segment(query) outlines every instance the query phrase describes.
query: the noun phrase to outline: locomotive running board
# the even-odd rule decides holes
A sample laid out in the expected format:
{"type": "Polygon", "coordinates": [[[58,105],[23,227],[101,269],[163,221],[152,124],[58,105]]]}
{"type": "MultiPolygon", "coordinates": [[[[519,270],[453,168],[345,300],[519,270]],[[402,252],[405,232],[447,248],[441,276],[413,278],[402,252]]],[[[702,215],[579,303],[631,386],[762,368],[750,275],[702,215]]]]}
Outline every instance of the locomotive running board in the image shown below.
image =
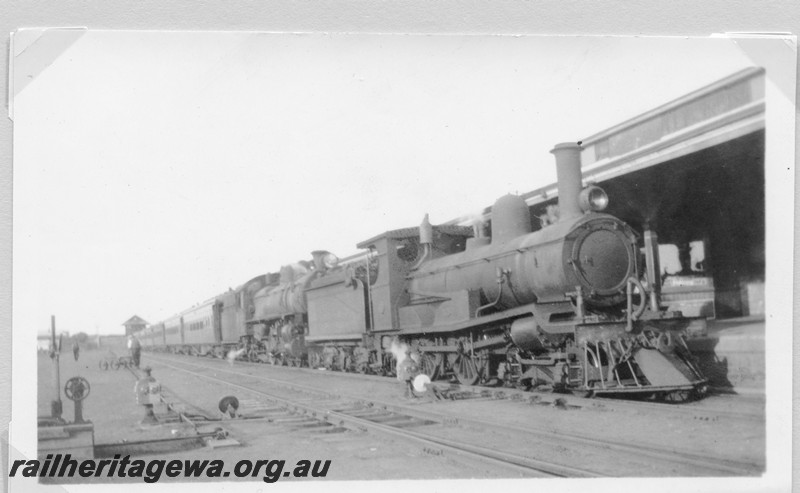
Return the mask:
{"type": "Polygon", "coordinates": [[[532,303],[501,312],[481,317],[469,319],[462,322],[448,324],[436,326],[420,327],[416,327],[400,331],[398,335],[414,335],[422,333],[428,334],[453,332],[469,328],[472,328],[522,316],[526,316],[534,314],[537,309],[537,303],[532,303]]]}

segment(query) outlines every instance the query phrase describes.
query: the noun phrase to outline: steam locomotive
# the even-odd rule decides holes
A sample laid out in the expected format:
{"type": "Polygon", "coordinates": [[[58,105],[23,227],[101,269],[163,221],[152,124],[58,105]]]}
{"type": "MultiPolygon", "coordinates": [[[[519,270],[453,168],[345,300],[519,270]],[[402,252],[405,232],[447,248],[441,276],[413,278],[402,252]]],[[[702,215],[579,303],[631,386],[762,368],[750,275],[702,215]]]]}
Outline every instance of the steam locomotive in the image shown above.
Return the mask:
{"type": "Polygon", "coordinates": [[[232,353],[247,360],[336,370],[388,374],[394,370],[393,341],[403,342],[420,355],[423,371],[432,379],[451,379],[464,384],[489,384],[544,388],[590,394],[652,394],[668,397],[704,394],[707,382],[686,344],[687,336],[705,333],[705,319],[662,309],[659,302],[660,272],[656,234],[646,230],[642,238],[622,220],[603,212],[609,197],[597,186],[582,187],[579,144],[567,143],[554,146],[558,179],[558,205],[541,219],[541,227],[534,231],[529,208],[521,197],[510,195],[500,198],[492,209],[490,236],[479,227],[451,225],[432,226],[426,217],[420,226],[384,232],[357,245],[364,253],[341,260],[325,250],[313,252],[311,260],[284,266],[280,272],[262,275],[163,322],[149,326],[139,335],[144,347],[219,357],[232,353]]]}

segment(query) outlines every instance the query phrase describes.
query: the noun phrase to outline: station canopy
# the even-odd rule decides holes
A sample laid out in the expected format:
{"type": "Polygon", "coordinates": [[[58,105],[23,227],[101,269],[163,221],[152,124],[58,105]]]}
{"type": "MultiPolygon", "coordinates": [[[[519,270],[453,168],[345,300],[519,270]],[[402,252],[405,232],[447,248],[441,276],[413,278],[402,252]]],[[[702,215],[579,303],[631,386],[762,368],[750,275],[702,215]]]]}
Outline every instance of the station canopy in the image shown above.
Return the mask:
{"type": "MultiPolygon", "coordinates": [[[[748,68],[580,141],[584,184],[597,184],[607,192],[610,202],[607,212],[623,219],[640,232],[649,229],[655,231],[662,246],[662,271],[666,261],[667,276],[708,277],[716,303],[716,315],[723,317],[756,314],[764,304],[758,293],[763,293],[765,233],[764,131],[765,127],[765,71],[760,68],[748,68]]],[[[553,184],[523,194],[534,219],[545,214],[547,205],[557,204],[557,185],[553,184]]],[[[486,219],[491,219],[491,208],[485,210],[486,219]]]]}

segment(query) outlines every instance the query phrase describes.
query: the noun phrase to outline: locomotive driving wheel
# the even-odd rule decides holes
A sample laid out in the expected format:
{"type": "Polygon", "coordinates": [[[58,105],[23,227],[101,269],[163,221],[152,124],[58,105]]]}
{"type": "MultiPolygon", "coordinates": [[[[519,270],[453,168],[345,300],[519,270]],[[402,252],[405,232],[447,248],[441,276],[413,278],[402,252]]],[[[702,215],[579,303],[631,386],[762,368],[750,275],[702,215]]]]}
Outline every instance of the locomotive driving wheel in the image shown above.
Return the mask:
{"type": "Polygon", "coordinates": [[[479,381],[480,376],[476,362],[472,357],[467,354],[460,354],[457,359],[453,367],[454,374],[459,383],[466,385],[474,385],[479,381]]]}
{"type": "Polygon", "coordinates": [[[469,342],[466,338],[462,338],[456,341],[457,351],[449,355],[450,365],[454,375],[459,383],[466,385],[474,385],[480,380],[482,365],[479,367],[479,361],[472,353],[468,346],[469,342]]]}
{"type": "Polygon", "coordinates": [[[384,376],[396,376],[396,371],[397,361],[393,354],[387,353],[383,359],[383,363],[381,369],[381,374],[384,376]]]}
{"type": "Polygon", "coordinates": [[[257,349],[253,346],[250,346],[246,354],[246,357],[247,361],[252,362],[254,363],[259,361],[258,353],[257,349]]]}
{"type": "Polygon", "coordinates": [[[440,377],[443,358],[442,353],[423,353],[421,359],[423,373],[430,377],[431,380],[435,380],[440,377]]]}

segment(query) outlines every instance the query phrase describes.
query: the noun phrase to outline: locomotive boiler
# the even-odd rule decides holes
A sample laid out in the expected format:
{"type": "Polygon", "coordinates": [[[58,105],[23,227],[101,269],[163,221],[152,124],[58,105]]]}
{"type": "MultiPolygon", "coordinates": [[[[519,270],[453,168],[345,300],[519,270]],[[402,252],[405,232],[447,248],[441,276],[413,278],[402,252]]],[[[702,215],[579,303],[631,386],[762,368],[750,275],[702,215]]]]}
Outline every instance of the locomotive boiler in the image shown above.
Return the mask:
{"type": "MultiPolygon", "coordinates": [[[[474,238],[467,241],[466,252],[432,259],[432,248],[425,247],[423,257],[410,275],[409,292],[423,298],[425,294],[469,290],[478,290],[483,298],[492,302],[478,308],[478,315],[489,309],[500,310],[533,303],[541,306],[562,304],[580,297],[582,304],[598,307],[614,306],[625,300],[626,282],[637,275],[637,239],[633,230],[618,218],[598,212],[607,204],[607,197],[599,187],[591,186],[582,191],[578,157],[579,147],[575,144],[564,144],[554,150],[560,158],[558,220],[533,233],[528,206],[521,197],[508,195],[498,200],[493,208],[491,238],[474,238]]],[[[424,223],[420,231],[420,244],[432,245],[428,226],[424,223]]]]}
{"type": "Polygon", "coordinates": [[[304,365],[307,359],[307,349],[305,340],[308,330],[307,315],[308,311],[307,292],[313,280],[336,266],[338,259],[332,253],[322,250],[312,252],[312,262],[302,261],[282,267],[280,273],[268,275],[270,282],[254,294],[252,315],[246,323],[253,328],[252,334],[269,362],[285,363],[294,366],[304,365]]]}

